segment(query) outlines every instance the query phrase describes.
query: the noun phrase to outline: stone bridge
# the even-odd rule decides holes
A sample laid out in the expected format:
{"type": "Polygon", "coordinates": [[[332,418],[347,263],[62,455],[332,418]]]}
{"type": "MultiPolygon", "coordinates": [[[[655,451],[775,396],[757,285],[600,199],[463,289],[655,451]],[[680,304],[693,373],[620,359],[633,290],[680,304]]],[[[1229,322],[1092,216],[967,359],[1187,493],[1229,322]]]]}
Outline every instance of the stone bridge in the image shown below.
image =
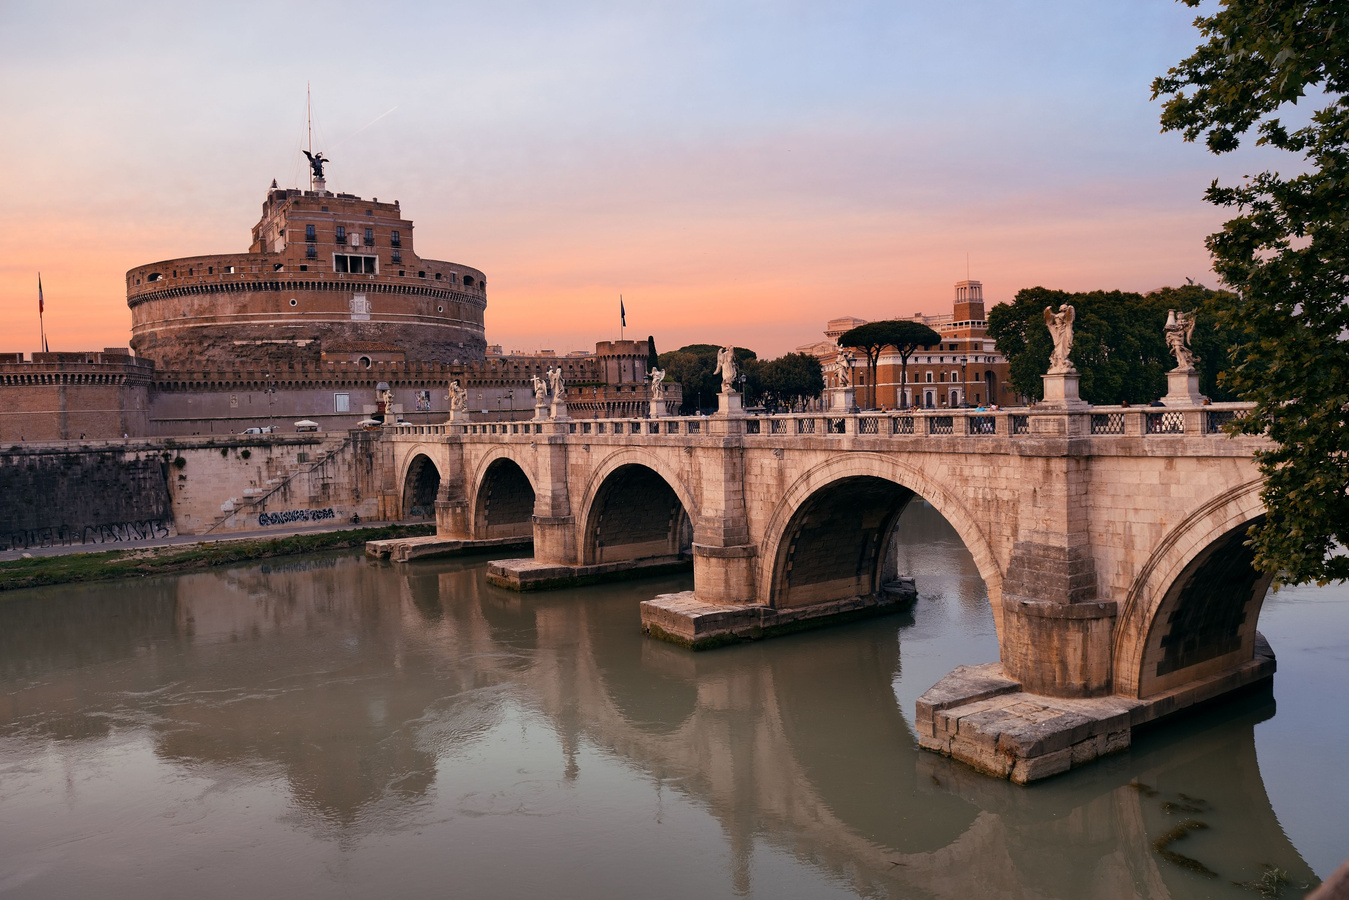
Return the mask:
{"type": "Polygon", "coordinates": [[[1019,782],[1045,777],[1128,745],[1133,727],[1272,677],[1275,659],[1255,627],[1270,578],[1253,570],[1243,531],[1263,513],[1253,437],[1228,437],[1220,427],[1245,407],[1218,404],[1175,408],[1034,408],[1027,410],[688,417],[395,426],[384,430],[385,460],[404,510],[435,508],[438,537],[392,550],[395,555],[533,542],[533,558],[494,561],[488,579],[518,589],[533,589],[692,565],[695,589],[642,603],[645,632],[697,648],[896,609],[914,594],[888,551],[896,522],[908,502],[918,497],[935,507],[959,533],[985,581],[999,638],[1001,663],[956,669],[919,700],[918,723],[922,745],[1019,782]]]}

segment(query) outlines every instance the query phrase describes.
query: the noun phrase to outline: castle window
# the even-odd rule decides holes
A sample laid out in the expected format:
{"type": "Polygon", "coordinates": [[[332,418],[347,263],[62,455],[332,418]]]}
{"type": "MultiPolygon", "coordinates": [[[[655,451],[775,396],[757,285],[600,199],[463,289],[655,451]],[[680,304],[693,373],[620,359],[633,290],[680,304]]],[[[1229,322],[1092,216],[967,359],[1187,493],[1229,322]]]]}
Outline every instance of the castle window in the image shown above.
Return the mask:
{"type": "Polygon", "coordinates": [[[335,241],[338,243],[344,243],[346,239],[346,231],[345,227],[341,225],[337,225],[336,228],[335,241]]]}
{"type": "MultiPolygon", "coordinates": [[[[311,259],[317,259],[317,251],[316,246],[310,245],[306,247],[306,258],[311,259]]],[[[303,271],[306,267],[302,267],[303,271]]]]}
{"type": "Polygon", "coordinates": [[[435,273],[435,280],[442,280],[442,273],[435,273]]]}
{"type": "Polygon", "coordinates": [[[932,373],[931,371],[927,371],[925,379],[926,383],[933,383],[932,373]]]}
{"type": "Polygon", "coordinates": [[[401,263],[401,251],[395,249],[392,253],[392,262],[397,263],[401,263]]]}
{"type": "Polygon", "coordinates": [[[334,254],[334,271],[340,273],[371,274],[377,274],[376,257],[340,254],[334,254]]]}
{"type": "Polygon", "coordinates": [[[222,268],[222,272],[226,274],[232,274],[236,271],[234,266],[227,266],[222,268]]]}
{"type": "Polygon", "coordinates": [[[283,267],[283,264],[279,263],[275,263],[274,266],[274,271],[281,271],[283,267]]]}
{"type": "Polygon", "coordinates": [[[335,413],[346,413],[350,412],[350,395],[347,393],[334,393],[334,407],[335,413]]]}
{"type": "Polygon", "coordinates": [[[162,279],[162,273],[150,273],[146,279],[149,282],[156,282],[162,279]]]}
{"type": "Polygon", "coordinates": [[[304,264],[300,264],[299,268],[301,272],[307,272],[308,270],[308,266],[304,264]]]}
{"type": "Polygon", "coordinates": [[[289,303],[291,307],[295,307],[299,304],[298,303],[297,299],[292,298],[289,302],[289,303]]]}
{"type": "Polygon", "coordinates": [[[312,242],[316,241],[316,226],[312,224],[305,225],[306,235],[305,237],[306,241],[312,242]]]}
{"type": "Polygon", "coordinates": [[[390,241],[392,247],[400,247],[401,243],[400,232],[397,230],[392,230],[390,241]]]}
{"type": "Polygon", "coordinates": [[[464,275],[463,278],[463,282],[465,286],[472,286],[474,282],[473,276],[464,275]]]}
{"type": "Polygon", "coordinates": [[[214,268],[213,270],[213,266],[209,266],[208,269],[208,274],[213,274],[214,268]]]}
{"type": "Polygon", "coordinates": [[[421,278],[425,278],[426,274],[425,271],[419,271],[418,273],[418,277],[421,278]]]}
{"type": "Polygon", "coordinates": [[[366,228],[364,231],[364,244],[367,246],[374,246],[374,232],[372,228],[366,228]]]}

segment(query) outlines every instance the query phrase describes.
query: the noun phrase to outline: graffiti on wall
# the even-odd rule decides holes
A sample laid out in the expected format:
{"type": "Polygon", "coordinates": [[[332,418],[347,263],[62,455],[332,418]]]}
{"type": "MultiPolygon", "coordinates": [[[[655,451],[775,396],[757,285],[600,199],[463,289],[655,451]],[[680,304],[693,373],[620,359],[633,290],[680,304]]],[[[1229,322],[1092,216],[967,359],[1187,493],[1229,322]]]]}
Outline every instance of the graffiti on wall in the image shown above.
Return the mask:
{"type": "Polygon", "coordinates": [[[335,519],[335,511],[331,508],[317,510],[303,509],[282,511],[273,513],[263,512],[259,514],[259,525],[264,527],[299,522],[316,522],[335,519]]]}
{"type": "Polygon", "coordinates": [[[171,522],[160,520],[142,520],[138,521],[72,527],[64,525],[12,532],[0,538],[0,548],[11,550],[80,544],[139,541],[167,537],[171,534],[171,522]]]}

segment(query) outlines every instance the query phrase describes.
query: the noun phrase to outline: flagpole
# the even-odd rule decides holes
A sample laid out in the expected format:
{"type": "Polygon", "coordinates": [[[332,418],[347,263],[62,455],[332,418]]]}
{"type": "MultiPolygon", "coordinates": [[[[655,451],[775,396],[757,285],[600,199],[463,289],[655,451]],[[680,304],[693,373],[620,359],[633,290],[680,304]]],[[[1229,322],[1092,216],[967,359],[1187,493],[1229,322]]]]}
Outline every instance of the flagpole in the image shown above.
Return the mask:
{"type": "Polygon", "coordinates": [[[46,353],[45,327],[44,312],[44,304],[40,273],[39,271],[38,276],[39,308],[40,328],[40,342],[39,347],[46,353]]]}
{"type": "Polygon", "coordinates": [[[620,293],[620,343],[624,338],[625,312],[622,295],[620,293]]]}

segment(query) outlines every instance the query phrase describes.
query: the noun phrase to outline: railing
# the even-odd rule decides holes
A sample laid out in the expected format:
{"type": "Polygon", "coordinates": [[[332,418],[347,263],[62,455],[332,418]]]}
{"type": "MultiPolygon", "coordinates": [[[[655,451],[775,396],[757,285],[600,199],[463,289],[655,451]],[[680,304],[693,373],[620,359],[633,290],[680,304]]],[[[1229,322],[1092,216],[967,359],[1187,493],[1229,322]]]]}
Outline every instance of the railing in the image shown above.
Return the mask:
{"type": "Polygon", "coordinates": [[[1183,414],[1177,410],[1157,413],[1146,413],[1146,433],[1150,435],[1158,434],[1165,435],[1183,434],[1185,431],[1183,414]]]}
{"type": "Polygon", "coordinates": [[[1120,413],[1107,413],[1103,414],[1091,414],[1090,429],[1092,435],[1121,435],[1125,433],[1124,424],[1124,415],[1120,413]]]}
{"type": "MultiPolygon", "coordinates": [[[[919,439],[925,436],[958,436],[979,439],[1021,439],[1034,435],[1053,436],[1082,435],[1105,438],[1117,437],[1225,435],[1224,427],[1251,407],[1247,404],[1223,404],[1217,408],[1206,407],[1161,409],[1144,407],[1100,407],[1069,411],[1043,407],[1014,412],[965,409],[882,411],[859,413],[814,412],[748,416],[736,420],[729,433],[741,431],[749,441],[769,441],[789,437],[828,439],[851,436],[868,442],[919,439]],[[1046,423],[1043,428],[1035,423],[1042,418],[1046,423]]],[[[560,429],[563,434],[657,438],[714,434],[716,417],[674,416],[654,419],[585,419],[512,422],[475,422],[429,425],[401,424],[384,428],[382,433],[415,437],[459,434],[480,435],[536,435],[560,429]]]]}
{"type": "Polygon", "coordinates": [[[1205,422],[1205,429],[1206,433],[1223,433],[1225,427],[1233,421],[1236,417],[1236,410],[1224,409],[1226,410],[1212,410],[1206,411],[1205,422]]]}
{"type": "Polygon", "coordinates": [[[991,435],[996,434],[996,417],[987,415],[974,415],[966,417],[968,432],[971,435],[991,435]]]}

